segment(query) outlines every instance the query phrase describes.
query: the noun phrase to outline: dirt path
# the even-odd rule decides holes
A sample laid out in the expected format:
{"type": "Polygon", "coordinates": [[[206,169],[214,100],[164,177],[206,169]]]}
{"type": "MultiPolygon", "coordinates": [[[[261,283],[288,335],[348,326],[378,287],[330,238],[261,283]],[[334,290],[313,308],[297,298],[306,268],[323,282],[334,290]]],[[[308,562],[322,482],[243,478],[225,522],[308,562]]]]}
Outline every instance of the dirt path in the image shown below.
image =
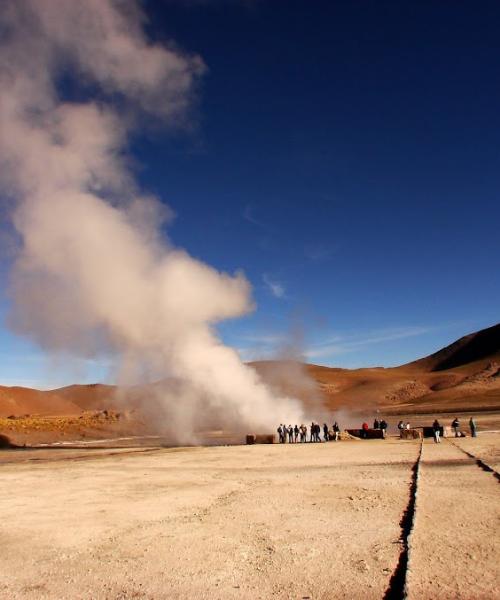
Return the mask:
{"type": "MultiPolygon", "coordinates": [[[[427,439],[422,453],[416,510],[415,525],[411,540],[411,551],[409,569],[407,578],[409,599],[433,598],[446,599],[479,599],[490,600],[500,597],[500,548],[498,538],[500,519],[500,487],[495,477],[478,466],[476,462],[447,440],[439,445],[427,439]]],[[[481,448],[485,445],[480,442],[476,445],[481,448]]]]}
{"type": "Polygon", "coordinates": [[[299,445],[207,448],[113,456],[96,460],[6,465],[1,470],[3,486],[0,493],[1,529],[4,550],[1,557],[0,598],[79,598],[92,599],[145,598],[158,599],[295,598],[383,598],[400,555],[400,519],[407,505],[411,470],[420,449],[417,443],[382,441],[299,445]]]}
{"type": "Polygon", "coordinates": [[[498,436],[489,434],[481,434],[475,438],[470,437],[451,439],[452,443],[456,444],[465,451],[470,453],[488,465],[498,473],[500,473],[500,446],[498,442],[498,436]]]}

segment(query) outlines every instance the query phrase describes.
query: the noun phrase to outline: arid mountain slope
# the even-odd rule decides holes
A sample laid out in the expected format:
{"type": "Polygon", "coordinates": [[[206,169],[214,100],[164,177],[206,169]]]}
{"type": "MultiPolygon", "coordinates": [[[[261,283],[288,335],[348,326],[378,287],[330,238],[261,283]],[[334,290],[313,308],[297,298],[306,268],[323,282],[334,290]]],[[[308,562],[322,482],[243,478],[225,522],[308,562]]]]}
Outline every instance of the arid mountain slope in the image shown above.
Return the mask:
{"type": "Polygon", "coordinates": [[[500,323],[493,326],[465,336],[459,339],[453,343],[425,358],[413,362],[404,366],[414,366],[426,371],[443,371],[469,365],[481,361],[490,361],[495,360],[500,361],[500,323]]]}
{"type": "MultiPolygon", "coordinates": [[[[290,362],[270,361],[250,363],[275,390],[299,397],[313,409],[320,403],[330,410],[342,408],[372,412],[376,409],[390,414],[461,409],[500,408],[500,324],[466,336],[425,358],[394,368],[368,368],[351,370],[290,362]]],[[[114,410],[119,411],[139,409],[147,406],[151,399],[147,387],[122,389],[118,393],[115,386],[94,384],[90,385],[74,385],[50,391],[41,391],[19,387],[0,387],[0,417],[30,415],[74,415],[86,411],[114,410]]]]}
{"type": "MultiPolygon", "coordinates": [[[[350,370],[303,364],[303,373],[308,375],[316,384],[315,392],[308,396],[320,395],[328,409],[348,408],[352,410],[371,411],[378,410],[390,414],[461,409],[475,410],[500,407],[500,324],[463,337],[448,346],[429,356],[394,368],[369,368],[350,370]]],[[[277,381],[273,371],[273,361],[252,363],[265,379],[273,384],[277,381]]],[[[290,381],[287,386],[281,388],[285,391],[290,392],[290,381]]],[[[307,398],[302,384],[302,398],[307,398]]]]}
{"type": "Polygon", "coordinates": [[[54,390],[41,391],[22,387],[10,387],[0,386],[0,416],[7,417],[11,415],[18,416],[27,414],[48,415],[73,415],[85,410],[103,410],[107,408],[116,408],[113,399],[115,391],[115,386],[97,384],[91,385],[74,385],[54,390]]]}

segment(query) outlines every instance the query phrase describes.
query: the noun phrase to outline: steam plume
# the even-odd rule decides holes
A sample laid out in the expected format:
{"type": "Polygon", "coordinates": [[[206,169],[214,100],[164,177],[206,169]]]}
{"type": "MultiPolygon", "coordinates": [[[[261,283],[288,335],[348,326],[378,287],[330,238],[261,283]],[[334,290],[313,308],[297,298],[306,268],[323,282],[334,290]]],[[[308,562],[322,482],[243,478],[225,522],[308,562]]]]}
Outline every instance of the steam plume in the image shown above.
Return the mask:
{"type": "Polygon", "coordinates": [[[225,426],[263,428],[274,422],[299,420],[302,416],[299,402],[285,397],[274,397],[253,370],[243,365],[234,351],[220,343],[213,326],[220,320],[241,316],[252,309],[249,283],[241,273],[229,277],[190,257],[185,251],[168,246],[160,237],[159,228],[168,215],[162,203],[140,194],[123,156],[128,135],[138,115],[149,113],[171,126],[183,121],[188,113],[197,79],[205,71],[202,59],[187,55],[174,48],[153,44],[146,38],[142,26],[144,18],[135,2],[44,0],[4,0],[1,7],[0,116],[0,154],[3,190],[16,201],[12,219],[22,244],[12,272],[13,327],[50,351],[90,357],[109,352],[118,357],[122,380],[135,381],[172,377],[175,387],[158,389],[170,430],[183,432],[182,442],[196,427],[217,417],[225,426]],[[69,73],[79,78],[83,95],[91,89],[93,101],[65,102],[59,94],[61,76],[69,73]]]}

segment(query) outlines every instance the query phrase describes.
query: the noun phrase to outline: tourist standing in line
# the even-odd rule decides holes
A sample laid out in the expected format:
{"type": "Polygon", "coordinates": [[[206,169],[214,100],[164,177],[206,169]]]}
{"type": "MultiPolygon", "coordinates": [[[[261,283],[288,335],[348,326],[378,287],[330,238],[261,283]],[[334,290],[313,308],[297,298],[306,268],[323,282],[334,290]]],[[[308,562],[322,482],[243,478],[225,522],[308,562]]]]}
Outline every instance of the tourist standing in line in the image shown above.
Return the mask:
{"type": "Polygon", "coordinates": [[[326,423],[324,423],[323,428],[324,438],[325,442],[329,441],[329,437],[328,426],[326,423]]]}
{"type": "Polygon", "coordinates": [[[291,425],[291,423],[288,428],[289,443],[293,443],[293,429],[291,425]]]}
{"type": "Polygon", "coordinates": [[[469,421],[469,425],[472,438],[473,437],[477,437],[477,430],[476,421],[475,423],[474,417],[471,416],[469,421]]]}
{"type": "Polygon", "coordinates": [[[336,420],[334,424],[333,424],[334,440],[337,441],[338,441],[339,438],[340,428],[336,420]]]}
{"type": "Polygon", "coordinates": [[[459,437],[459,429],[460,425],[459,420],[458,418],[455,418],[452,423],[451,425],[454,432],[456,438],[459,437]]]}
{"type": "Polygon", "coordinates": [[[436,418],[432,426],[433,428],[434,442],[436,443],[440,443],[440,437],[441,427],[439,422],[436,418]]]}
{"type": "Polygon", "coordinates": [[[298,442],[299,430],[297,423],[294,428],[294,443],[296,443],[298,442]]]}

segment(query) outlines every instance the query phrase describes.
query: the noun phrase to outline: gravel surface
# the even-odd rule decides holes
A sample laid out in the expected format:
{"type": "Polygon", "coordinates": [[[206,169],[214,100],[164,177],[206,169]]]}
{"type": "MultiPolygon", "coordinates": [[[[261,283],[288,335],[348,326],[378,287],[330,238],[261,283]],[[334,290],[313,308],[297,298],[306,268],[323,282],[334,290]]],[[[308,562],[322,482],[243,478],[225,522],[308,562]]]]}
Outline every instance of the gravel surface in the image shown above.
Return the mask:
{"type": "MultiPolygon", "coordinates": [[[[500,548],[498,535],[500,522],[500,486],[493,474],[485,471],[446,439],[440,444],[435,444],[430,440],[426,440],[423,451],[419,478],[415,526],[413,535],[408,579],[409,599],[431,598],[492,600],[500,597],[500,548]]],[[[483,451],[495,441],[490,436],[487,442],[480,438],[467,440],[468,452],[483,451]]],[[[499,439],[495,436],[497,447],[499,439]]]]}
{"type": "MultiPolygon", "coordinates": [[[[408,505],[411,474],[420,449],[419,441],[375,440],[366,442],[170,449],[81,459],[80,455],[61,459],[65,451],[46,452],[57,459],[3,464],[0,468],[3,486],[0,495],[2,553],[0,557],[0,598],[13,599],[123,599],[134,598],[161,599],[281,599],[384,598],[402,551],[400,521],[408,505]]],[[[418,501],[410,580],[413,598],[495,598],[498,554],[494,536],[497,525],[499,483],[448,442],[435,447],[426,441],[418,501]]]]}

